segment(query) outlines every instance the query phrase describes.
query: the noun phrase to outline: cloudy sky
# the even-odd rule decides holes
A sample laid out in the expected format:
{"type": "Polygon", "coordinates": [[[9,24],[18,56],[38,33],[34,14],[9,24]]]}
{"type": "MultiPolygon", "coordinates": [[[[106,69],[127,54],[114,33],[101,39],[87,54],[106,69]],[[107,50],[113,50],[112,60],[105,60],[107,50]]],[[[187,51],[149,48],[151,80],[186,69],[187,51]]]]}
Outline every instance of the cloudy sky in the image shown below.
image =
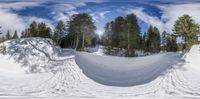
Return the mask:
{"type": "Polygon", "coordinates": [[[79,13],[86,13],[90,14],[93,18],[97,27],[96,33],[101,34],[103,33],[105,24],[110,21],[114,20],[118,16],[126,16],[127,14],[134,13],[138,16],[138,22],[140,25],[143,32],[147,31],[148,26],[151,25],[158,27],[161,32],[165,30],[170,33],[172,33],[173,24],[178,17],[184,14],[190,14],[194,20],[198,23],[200,23],[200,0],[161,0],[0,0],[0,25],[2,28],[2,30],[5,34],[7,30],[11,30],[11,34],[15,29],[19,32],[28,26],[33,21],[42,22],[46,23],[53,29],[56,24],[59,20],[67,21],[71,15],[79,13]]]}

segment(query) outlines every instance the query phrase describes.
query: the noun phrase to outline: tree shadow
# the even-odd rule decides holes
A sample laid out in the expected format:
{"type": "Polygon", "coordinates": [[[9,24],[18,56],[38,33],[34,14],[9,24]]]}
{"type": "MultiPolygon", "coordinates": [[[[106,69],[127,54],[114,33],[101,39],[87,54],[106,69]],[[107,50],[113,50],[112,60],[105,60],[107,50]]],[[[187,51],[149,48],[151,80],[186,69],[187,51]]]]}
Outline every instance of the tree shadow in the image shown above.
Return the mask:
{"type": "Polygon", "coordinates": [[[18,39],[10,40],[10,41],[7,48],[7,54],[9,54],[11,58],[14,58],[15,62],[20,63],[23,69],[24,68],[25,68],[25,72],[28,73],[39,73],[49,71],[51,70],[47,67],[51,67],[49,66],[50,61],[54,61],[53,57],[57,55],[58,53],[57,49],[54,48],[52,41],[48,39],[36,38],[25,38],[23,39],[18,39]]]}

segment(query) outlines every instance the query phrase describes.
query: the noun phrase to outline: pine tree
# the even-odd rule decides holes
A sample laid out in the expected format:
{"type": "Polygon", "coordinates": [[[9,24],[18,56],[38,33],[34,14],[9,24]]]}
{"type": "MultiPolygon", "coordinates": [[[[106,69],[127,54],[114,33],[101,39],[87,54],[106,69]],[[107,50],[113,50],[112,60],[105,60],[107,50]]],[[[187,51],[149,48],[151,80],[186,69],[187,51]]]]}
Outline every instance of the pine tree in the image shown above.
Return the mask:
{"type": "Polygon", "coordinates": [[[30,31],[30,36],[33,37],[38,37],[39,33],[38,35],[38,24],[34,21],[33,21],[30,26],[29,31],[30,29],[29,33],[30,31]]]}
{"type": "Polygon", "coordinates": [[[54,31],[53,37],[52,38],[57,45],[59,45],[66,35],[67,34],[67,30],[65,25],[63,21],[59,21],[54,31]]]}
{"type": "Polygon", "coordinates": [[[175,52],[177,51],[177,47],[176,36],[175,35],[171,35],[171,40],[172,38],[171,43],[172,47],[172,51],[175,52]]]}
{"type": "Polygon", "coordinates": [[[8,29],[6,36],[7,41],[8,40],[12,38],[10,34],[10,31],[8,29]]]}
{"type": "Polygon", "coordinates": [[[38,35],[35,37],[49,38],[51,37],[51,28],[46,26],[47,25],[43,22],[37,24],[38,28],[37,26],[38,31],[37,29],[38,32],[38,35]]]}
{"type": "Polygon", "coordinates": [[[169,51],[176,52],[177,50],[177,46],[175,34],[174,36],[173,34],[167,37],[166,49],[169,53],[169,51]]]}
{"type": "Polygon", "coordinates": [[[33,21],[30,26],[23,31],[22,31],[21,35],[22,33],[21,37],[24,38],[31,37],[35,37],[50,38],[51,36],[51,28],[47,26],[44,22],[36,23],[38,22],[33,21]]]}
{"type": "Polygon", "coordinates": [[[148,47],[147,50],[149,52],[155,53],[160,52],[160,41],[161,43],[160,35],[159,31],[156,27],[150,26],[148,30],[148,33],[147,46],[148,47]]]}
{"type": "Polygon", "coordinates": [[[96,27],[94,25],[94,21],[93,23],[92,17],[85,13],[83,13],[82,16],[81,24],[82,38],[82,50],[85,46],[86,44],[91,45],[91,42],[94,37],[95,39],[95,31],[96,27]]]}
{"type": "Polygon", "coordinates": [[[97,34],[96,33],[94,38],[92,38],[91,42],[91,46],[95,47],[97,44],[100,44],[100,36],[97,34]]]}
{"type": "Polygon", "coordinates": [[[166,49],[167,43],[167,39],[169,35],[166,31],[163,31],[161,39],[162,39],[161,42],[161,49],[164,51],[168,50],[166,49]]]}
{"type": "Polygon", "coordinates": [[[142,37],[142,46],[141,50],[146,51],[147,51],[147,33],[145,32],[142,37]]]}
{"type": "Polygon", "coordinates": [[[26,29],[25,30],[25,37],[32,37],[31,34],[30,29],[28,28],[26,29]]]}
{"type": "MultiPolygon", "coordinates": [[[[3,42],[4,42],[5,38],[4,37],[0,37],[0,43],[3,42]]],[[[2,34],[1,27],[0,25],[0,36],[2,34]]]]}
{"type": "Polygon", "coordinates": [[[1,28],[2,28],[0,25],[0,36],[2,33],[1,28]]]}
{"type": "Polygon", "coordinates": [[[174,28],[173,30],[176,35],[183,37],[184,41],[185,41],[186,51],[187,51],[191,48],[192,44],[193,44],[198,41],[197,33],[199,33],[199,25],[195,23],[193,19],[188,15],[186,14],[180,17],[179,18],[175,23],[174,28]]]}
{"type": "Polygon", "coordinates": [[[111,26],[112,28],[112,46],[114,47],[116,47],[119,48],[124,46],[121,44],[120,43],[123,38],[122,38],[124,30],[124,23],[125,21],[123,17],[120,16],[115,19],[114,23],[110,24],[113,26],[111,26]]]}
{"type": "Polygon", "coordinates": [[[23,30],[21,33],[21,37],[19,38],[25,38],[26,36],[25,37],[25,32],[23,30]]]}
{"type": "Polygon", "coordinates": [[[110,48],[111,48],[115,47],[114,40],[115,36],[114,33],[115,35],[115,30],[113,29],[115,29],[114,25],[115,27],[115,23],[116,22],[112,21],[109,23],[108,24],[107,30],[108,29],[107,31],[108,35],[107,33],[108,39],[107,37],[108,41],[108,44],[110,48]]]}
{"type": "Polygon", "coordinates": [[[18,37],[18,36],[16,29],[12,38],[15,39],[19,38],[18,37]]]}
{"type": "Polygon", "coordinates": [[[4,36],[0,38],[0,43],[6,41],[6,38],[4,36]]]}
{"type": "Polygon", "coordinates": [[[140,32],[140,28],[137,22],[137,20],[136,15],[132,14],[130,14],[125,17],[125,18],[120,16],[118,17],[113,21],[107,23],[105,27],[105,31],[103,37],[102,35],[102,39],[104,43],[108,48],[108,53],[111,49],[116,48],[120,49],[118,50],[124,49],[127,51],[126,56],[134,56],[136,50],[142,49],[141,48],[142,38],[140,32]]]}
{"type": "Polygon", "coordinates": [[[133,56],[135,52],[135,50],[139,49],[140,32],[140,28],[137,22],[137,18],[136,15],[132,14],[130,14],[126,16],[126,28],[127,32],[126,30],[127,34],[127,53],[128,51],[127,56],[133,56]]]}
{"type": "Polygon", "coordinates": [[[107,46],[111,45],[110,42],[111,39],[109,38],[111,38],[109,34],[110,32],[111,34],[110,29],[110,23],[109,22],[105,24],[107,25],[104,27],[105,30],[103,34],[102,39],[103,45],[107,46]]]}
{"type": "Polygon", "coordinates": [[[87,46],[91,45],[91,41],[95,36],[95,32],[94,34],[96,27],[95,28],[94,23],[91,16],[85,13],[79,13],[81,14],[76,14],[72,16],[70,21],[68,23],[68,33],[69,33],[66,38],[70,38],[70,42],[74,41],[73,42],[74,48],[78,50],[80,50],[84,48],[86,46],[87,46]]]}

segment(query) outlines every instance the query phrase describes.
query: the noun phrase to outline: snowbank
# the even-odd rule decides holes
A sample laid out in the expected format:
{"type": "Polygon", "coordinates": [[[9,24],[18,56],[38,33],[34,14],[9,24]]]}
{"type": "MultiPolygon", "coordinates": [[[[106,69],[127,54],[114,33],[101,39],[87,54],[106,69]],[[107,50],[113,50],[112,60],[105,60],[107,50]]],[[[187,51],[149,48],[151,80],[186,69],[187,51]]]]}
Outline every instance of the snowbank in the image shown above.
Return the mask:
{"type": "MultiPolygon", "coordinates": [[[[33,73],[49,71],[49,61],[53,59],[53,57],[55,57],[57,52],[53,45],[52,41],[48,39],[38,38],[24,38],[22,39],[15,39],[7,41],[1,44],[1,46],[5,46],[6,47],[7,57],[10,56],[10,59],[6,61],[11,61],[8,63],[15,63],[16,64],[11,65],[13,64],[8,64],[9,69],[11,67],[16,68],[14,67],[17,66],[22,65],[20,66],[24,68],[27,73],[33,73]],[[16,63],[19,63],[19,64],[15,65],[17,64],[16,63]],[[14,60],[15,62],[12,61],[14,60]]],[[[0,61],[5,61],[1,59],[5,59],[2,55],[0,61]]],[[[6,65],[5,62],[4,64],[6,65]]]]}
{"type": "Polygon", "coordinates": [[[184,58],[187,63],[188,64],[193,68],[199,70],[200,70],[200,45],[193,45],[190,51],[186,54],[185,53],[185,57],[184,58]]]}

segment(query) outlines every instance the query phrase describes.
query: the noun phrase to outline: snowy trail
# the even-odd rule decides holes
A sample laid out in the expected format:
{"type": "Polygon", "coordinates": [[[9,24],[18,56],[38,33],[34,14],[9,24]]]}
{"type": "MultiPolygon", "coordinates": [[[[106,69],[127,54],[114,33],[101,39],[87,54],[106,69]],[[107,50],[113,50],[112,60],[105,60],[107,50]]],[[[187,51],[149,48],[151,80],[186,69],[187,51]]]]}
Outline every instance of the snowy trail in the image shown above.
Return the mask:
{"type": "Polygon", "coordinates": [[[190,52],[183,57],[181,57],[182,55],[178,53],[166,53],[153,55],[151,56],[126,59],[128,58],[122,58],[107,56],[97,56],[92,54],[86,53],[78,53],[74,54],[73,50],[63,50],[63,53],[56,58],[56,60],[50,60],[47,65],[54,66],[50,68],[52,72],[47,73],[31,74],[18,74],[7,72],[8,73],[0,72],[0,98],[27,99],[36,99],[40,98],[47,99],[52,99],[59,98],[57,99],[76,98],[141,98],[145,97],[152,98],[196,98],[200,98],[200,75],[199,70],[200,47],[199,45],[194,45],[190,52]],[[111,87],[111,81],[115,81],[111,87]],[[143,59],[144,60],[149,63],[143,63],[143,59]],[[122,63],[128,63],[127,65],[123,64],[122,68],[122,63]],[[130,78],[130,81],[125,80],[130,78]],[[118,83],[120,79],[123,80],[118,83]]]}

